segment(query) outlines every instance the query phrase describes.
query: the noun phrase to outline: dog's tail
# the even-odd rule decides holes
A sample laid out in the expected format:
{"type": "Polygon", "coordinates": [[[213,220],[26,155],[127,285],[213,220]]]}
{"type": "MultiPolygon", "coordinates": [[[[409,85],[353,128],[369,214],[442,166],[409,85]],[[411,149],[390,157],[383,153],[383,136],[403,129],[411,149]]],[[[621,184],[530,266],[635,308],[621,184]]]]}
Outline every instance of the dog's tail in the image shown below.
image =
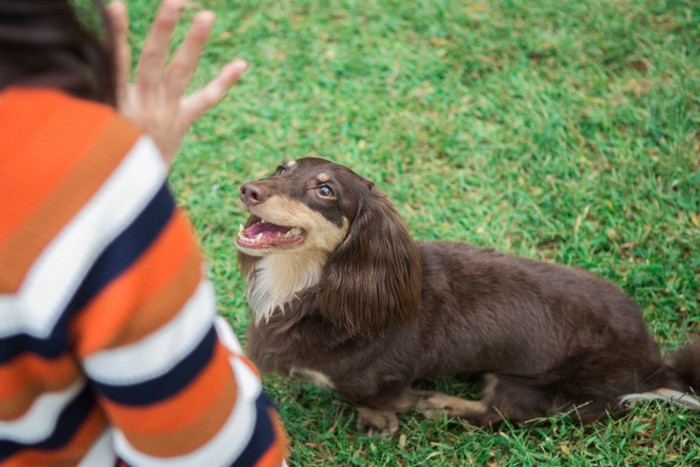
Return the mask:
{"type": "MultiPolygon", "coordinates": [[[[669,361],[669,367],[675,372],[682,383],[697,394],[700,394],[700,338],[697,338],[686,347],[679,350],[672,355],[669,361]]],[[[665,388],[660,388],[655,390],[642,393],[628,394],[620,398],[620,403],[623,404],[647,400],[665,400],[696,410],[700,411],[700,400],[696,397],[690,395],[677,390],[665,388]]]]}
{"type": "Polygon", "coordinates": [[[700,394],[700,336],[691,342],[688,346],[678,351],[671,357],[669,365],[679,376],[683,382],[700,394]]]}
{"type": "Polygon", "coordinates": [[[623,396],[619,399],[620,405],[631,405],[639,402],[653,400],[661,400],[669,402],[692,409],[693,410],[700,411],[700,400],[690,395],[677,390],[665,388],[660,388],[649,392],[628,394],[623,396]]]}

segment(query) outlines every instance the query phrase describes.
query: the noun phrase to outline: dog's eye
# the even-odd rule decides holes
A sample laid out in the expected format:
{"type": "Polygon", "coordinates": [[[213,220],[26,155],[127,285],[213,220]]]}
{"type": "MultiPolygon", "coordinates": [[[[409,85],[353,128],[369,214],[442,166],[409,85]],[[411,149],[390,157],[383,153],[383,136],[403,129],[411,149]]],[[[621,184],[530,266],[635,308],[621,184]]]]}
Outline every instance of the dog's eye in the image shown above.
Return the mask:
{"type": "Polygon", "coordinates": [[[321,186],[317,189],[320,196],[328,198],[335,196],[333,191],[329,186],[325,185],[324,185],[322,186],[321,186]]]}
{"type": "Polygon", "coordinates": [[[285,174],[287,170],[286,167],[282,166],[279,166],[277,169],[277,175],[283,175],[285,174]]]}

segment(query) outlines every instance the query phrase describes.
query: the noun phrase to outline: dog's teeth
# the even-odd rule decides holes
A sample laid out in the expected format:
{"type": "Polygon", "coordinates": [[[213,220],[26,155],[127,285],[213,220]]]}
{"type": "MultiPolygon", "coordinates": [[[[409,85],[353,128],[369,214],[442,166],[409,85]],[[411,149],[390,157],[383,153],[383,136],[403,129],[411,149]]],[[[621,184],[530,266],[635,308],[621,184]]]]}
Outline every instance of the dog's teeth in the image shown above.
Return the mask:
{"type": "Polygon", "coordinates": [[[263,236],[263,235],[264,234],[260,233],[258,234],[254,237],[254,239],[257,243],[258,242],[262,240],[263,236]]]}
{"type": "Polygon", "coordinates": [[[301,229],[297,227],[294,227],[287,232],[285,233],[285,237],[290,237],[297,236],[301,234],[301,229]]]}
{"type": "Polygon", "coordinates": [[[244,235],[246,231],[242,224],[239,224],[239,228],[238,233],[240,235],[244,235]]]}

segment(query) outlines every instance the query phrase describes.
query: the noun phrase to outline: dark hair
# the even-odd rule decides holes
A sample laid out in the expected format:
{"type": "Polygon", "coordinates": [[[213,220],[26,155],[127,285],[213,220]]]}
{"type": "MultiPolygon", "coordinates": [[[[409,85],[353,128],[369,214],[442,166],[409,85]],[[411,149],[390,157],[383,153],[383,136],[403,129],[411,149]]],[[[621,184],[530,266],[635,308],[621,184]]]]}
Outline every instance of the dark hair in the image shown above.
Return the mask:
{"type": "Polygon", "coordinates": [[[11,85],[59,88],[76,96],[113,105],[115,104],[116,82],[112,32],[104,7],[99,0],[0,0],[0,90],[11,85]]]}

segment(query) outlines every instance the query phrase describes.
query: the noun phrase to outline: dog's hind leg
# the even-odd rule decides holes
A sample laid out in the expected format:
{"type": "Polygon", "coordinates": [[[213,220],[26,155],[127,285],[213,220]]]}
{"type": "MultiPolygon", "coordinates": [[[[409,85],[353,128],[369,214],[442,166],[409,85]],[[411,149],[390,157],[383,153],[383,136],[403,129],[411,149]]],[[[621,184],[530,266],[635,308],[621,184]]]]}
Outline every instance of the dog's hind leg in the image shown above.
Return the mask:
{"type": "Polygon", "coordinates": [[[456,418],[465,418],[480,417],[488,411],[488,406],[483,400],[469,400],[454,396],[447,395],[439,392],[431,391],[425,391],[416,407],[422,414],[428,418],[438,418],[443,415],[456,418]]]}
{"type": "Polygon", "coordinates": [[[418,398],[416,408],[422,412],[427,418],[436,418],[444,415],[455,418],[464,418],[477,425],[484,425],[483,420],[494,418],[494,421],[499,418],[497,413],[492,410],[491,402],[497,381],[492,375],[485,375],[485,385],[482,391],[480,400],[469,400],[433,391],[413,391],[418,398]]]}
{"type": "MultiPolygon", "coordinates": [[[[516,424],[547,416],[563,410],[574,408],[574,405],[557,399],[547,389],[523,382],[500,378],[492,373],[484,376],[485,384],[478,400],[468,400],[436,392],[422,392],[416,406],[426,417],[433,418],[443,415],[463,419],[476,426],[485,427],[494,427],[501,423],[504,419],[516,424]]],[[[580,416],[595,418],[601,412],[599,407],[584,407],[580,416]]]]}
{"type": "Polygon", "coordinates": [[[572,400],[565,396],[559,387],[548,384],[543,384],[536,379],[529,380],[487,375],[487,382],[480,401],[484,404],[485,410],[479,414],[470,413],[461,416],[477,426],[496,426],[505,419],[514,424],[532,422],[559,413],[569,412],[572,417],[579,420],[583,423],[593,422],[605,415],[608,404],[604,401],[572,400]]]}
{"type": "Polygon", "coordinates": [[[495,426],[507,419],[515,423],[522,422],[549,415],[553,412],[556,405],[548,396],[547,391],[527,384],[501,379],[492,374],[485,374],[484,379],[485,383],[478,400],[469,400],[435,391],[426,391],[411,389],[403,391],[400,395],[385,403],[379,408],[358,407],[358,429],[371,435],[392,436],[398,429],[398,418],[396,414],[415,408],[428,418],[437,418],[442,416],[463,419],[476,426],[484,427],[495,426]]]}

